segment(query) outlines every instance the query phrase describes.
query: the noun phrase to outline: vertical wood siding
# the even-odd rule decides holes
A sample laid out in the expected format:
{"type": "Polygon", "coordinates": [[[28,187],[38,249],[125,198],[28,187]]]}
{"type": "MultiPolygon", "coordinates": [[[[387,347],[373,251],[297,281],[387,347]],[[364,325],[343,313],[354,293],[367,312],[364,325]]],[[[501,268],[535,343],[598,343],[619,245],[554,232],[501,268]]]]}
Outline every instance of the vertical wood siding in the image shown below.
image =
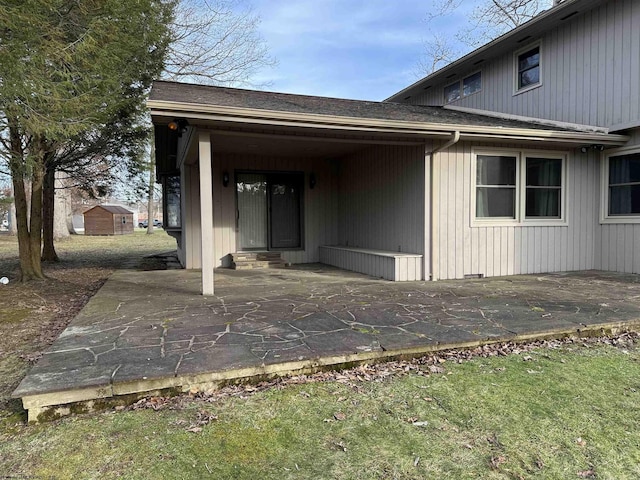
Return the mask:
{"type": "Polygon", "coordinates": [[[506,275],[579,270],[595,268],[595,239],[599,229],[598,218],[599,198],[598,194],[599,176],[599,162],[595,153],[582,154],[578,151],[570,152],[568,157],[566,202],[568,226],[491,226],[471,227],[470,197],[475,194],[472,190],[473,173],[471,169],[472,144],[461,142],[435,156],[434,160],[439,172],[435,201],[439,225],[437,243],[438,256],[437,261],[438,278],[445,279],[463,278],[467,275],[499,276],[506,275]]]}
{"type": "MultiPolygon", "coordinates": [[[[576,16],[541,37],[542,86],[514,96],[514,53],[521,45],[501,57],[488,61],[482,67],[482,91],[453,102],[453,105],[589,125],[612,126],[640,121],[640,2],[636,0],[610,0],[592,10],[576,16]]],[[[429,105],[443,105],[443,87],[453,82],[453,78],[432,87],[421,95],[410,98],[409,103],[429,105]]],[[[456,78],[461,79],[478,70],[477,66],[456,78]]]]}
{"type": "Polygon", "coordinates": [[[374,146],[340,160],[340,173],[339,244],[348,246],[395,252],[424,254],[425,236],[424,230],[425,214],[425,166],[423,146],[374,146]]]}
{"type": "MultiPolygon", "coordinates": [[[[604,224],[600,225],[599,235],[596,240],[597,261],[595,268],[603,270],[640,274],[640,224],[634,223],[632,224],[604,224]]],[[[630,146],[635,145],[640,147],[640,127],[626,132],[631,138],[627,145],[630,146]]]]}
{"type": "MultiPolygon", "coordinates": [[[[214,250],[215,267],[230,266],[229,254],[238,251],[236,228],[236,205],[234,171],[242,170],[304,172],[305,176],[303,205],[304,209],[304,249],[298,250],[282,251],[282,257],[289,263],[309,263],[319,261],[318,246],[325,244],[337,244],[337,183],[333,162],[328,160],[292,158],[276,158],[257,155],[244,155],[222,154],[213,152],[213,166],[214,250]],[[226,170],[232,179],[227,187],[222,186],[222,175],[226,170]],[[314,172],[317,182],[313,190],[309,188],[309,174],[314,172]]],[[[184,221],[183,238],[185,245],[185,268],[201,268],[200,251],[199,197],[197,168],[187,166],[185,170],[185,188],[183,192],[185,217],[184,221]]]]}

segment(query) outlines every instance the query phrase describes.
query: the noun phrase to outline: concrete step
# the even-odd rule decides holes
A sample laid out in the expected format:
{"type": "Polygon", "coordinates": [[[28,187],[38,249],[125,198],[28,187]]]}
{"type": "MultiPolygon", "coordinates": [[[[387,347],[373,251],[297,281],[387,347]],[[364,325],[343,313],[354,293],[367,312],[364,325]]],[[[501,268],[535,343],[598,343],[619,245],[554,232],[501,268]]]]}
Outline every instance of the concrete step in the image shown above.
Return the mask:
{"type": "Polygon", "coordinates": [[[269,268],[284,268],[286,265],[279,252],[237,252],[231,254],[232,258],[232,268],[238,270],[245,270],[269,268]]]}

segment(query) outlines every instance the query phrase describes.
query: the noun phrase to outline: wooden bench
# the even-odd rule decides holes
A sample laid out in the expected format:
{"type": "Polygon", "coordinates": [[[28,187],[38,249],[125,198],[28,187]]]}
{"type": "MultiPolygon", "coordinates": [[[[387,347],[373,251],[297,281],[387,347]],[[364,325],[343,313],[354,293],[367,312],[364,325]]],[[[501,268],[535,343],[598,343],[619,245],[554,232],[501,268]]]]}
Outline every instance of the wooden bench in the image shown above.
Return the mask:
{"type": "Polygon", "coordinates": [[[340,268],[394,281],[411,281],[422,280],[423,256],[419,254],[406,253],[341,246],[319,246],[320,262],[340,268]]]}

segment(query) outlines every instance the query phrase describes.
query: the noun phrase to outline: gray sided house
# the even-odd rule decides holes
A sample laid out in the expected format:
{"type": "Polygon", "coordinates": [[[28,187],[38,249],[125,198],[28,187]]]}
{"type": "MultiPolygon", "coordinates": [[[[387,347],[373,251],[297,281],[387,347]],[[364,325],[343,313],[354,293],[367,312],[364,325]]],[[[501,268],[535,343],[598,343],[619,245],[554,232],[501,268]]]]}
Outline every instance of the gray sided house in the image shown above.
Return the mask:
{"type": "Polygon", "coordinates": [[[202,293],[213,294],[215,267],[229,267],[246,253],[281,257],[288,263],[321,262],[391,280],[430,280],[595,269],[640,273],[640,255],[635,247],[640,240],[640,104],[637,86],[640,80],[640,25],[640,4],[632,1],[566,0],[535,19],[409,87],[384,102],[366,102],[156,81],[148,102],[155,128],[159,180],[165,191],[165,229],[177,239],[179,258],[185,268],[202,268],[202,293]]]}

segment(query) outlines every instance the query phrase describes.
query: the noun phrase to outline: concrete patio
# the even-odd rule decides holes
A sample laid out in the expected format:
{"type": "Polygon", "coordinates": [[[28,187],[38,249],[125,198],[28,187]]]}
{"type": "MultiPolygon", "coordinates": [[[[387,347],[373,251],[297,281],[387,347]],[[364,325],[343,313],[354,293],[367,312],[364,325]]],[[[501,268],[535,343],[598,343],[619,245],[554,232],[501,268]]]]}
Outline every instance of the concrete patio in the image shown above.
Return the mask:
{"type": "Polygon", "coordinates": [[[640,276],[600,272],[551,274],[456,281],[398,283],[385,281],[317,264],[281,270],[238,271],[216,270],[216,296],[199,296],[200,272],[182,270],[142,271],[124,270],[115,272],[31,370],[13,394],[21,398],[32,422],[105,404],[131,401],[139,396],[214,388],[224,383],[403,356],[413,356],[444,349],[469,347],[497,341],[522,341],[535,338],[606,333],[640,326],[640,276]]]}

